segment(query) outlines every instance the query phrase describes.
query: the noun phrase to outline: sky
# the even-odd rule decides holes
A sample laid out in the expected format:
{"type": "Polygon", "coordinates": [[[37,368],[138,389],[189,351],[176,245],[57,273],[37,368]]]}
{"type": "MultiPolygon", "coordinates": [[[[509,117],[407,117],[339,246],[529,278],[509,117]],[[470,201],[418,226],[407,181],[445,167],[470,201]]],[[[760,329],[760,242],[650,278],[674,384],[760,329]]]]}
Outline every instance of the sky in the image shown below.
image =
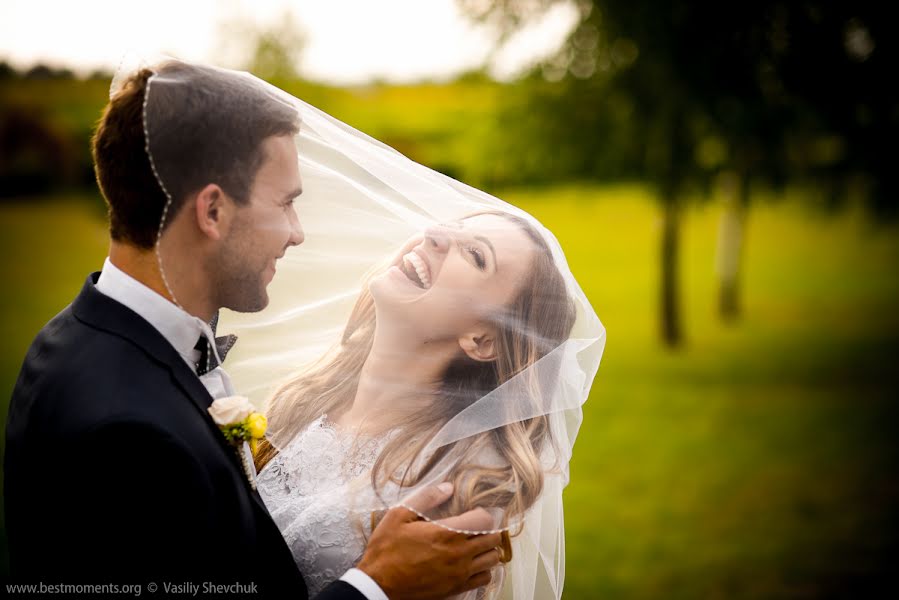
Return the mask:
{"type": "MultiPolygon", "coordinates": [[[[129,0],[0,0],[0,58],[22,69],[39,62],[86,73],[98,68],[114,69],[126,51],[141,54],[163,53],[180,58],[235,68],[233,54],[240,54],[245,37],[232,32],[247,27],[265,29],[284,22],[287,14],[301,26],[306,42],[299,70],[305,77],[336,84],[359,84],[376,78],[395,82],[446,78],[483,65],[494,43],[490,30],[470,24],[459,12],[453,0],[156,0],[152,2],[129,0]]],[[[493,59],[490,70],[496,78],[509,79],[559,47],[576,20],[574,5],[560,4],[537,23],[509,41],[493,59]]]]}

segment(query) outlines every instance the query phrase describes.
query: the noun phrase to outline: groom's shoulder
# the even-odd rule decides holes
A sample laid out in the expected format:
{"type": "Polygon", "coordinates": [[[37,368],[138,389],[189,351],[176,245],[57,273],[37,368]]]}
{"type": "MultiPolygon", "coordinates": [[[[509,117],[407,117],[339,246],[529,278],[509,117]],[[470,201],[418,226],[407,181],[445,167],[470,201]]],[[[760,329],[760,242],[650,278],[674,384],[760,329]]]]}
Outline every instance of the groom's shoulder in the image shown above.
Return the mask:
{"type": "Polygon", "coordinates": [[[79,418],[65,420],[70,424],[101,419],[110,414],[140,411],[143,397],[153,395],[165,397],[167,388],[172,386],[168,370],[130,340],[84,323],[75,316],[70,305],[48,322],[36,336],[25,358],[13,395],[10,410],[26,410],[35,417],[41,414],[67,415],[78,414],[79,418]]]}
{"type": "Polygon", "coordinates": [[[149,374],[157,376],[164,371],[162,363],[153,359],[148,353],[132,340],[86,323],[75,316],[71,304],[53,318],[38,332],[25,357],[25,365],[38,370],[43,374],[64,377],[68,386],[86,385],[96,387],[111,376],[126,375],[131,379],[149,374]]]}

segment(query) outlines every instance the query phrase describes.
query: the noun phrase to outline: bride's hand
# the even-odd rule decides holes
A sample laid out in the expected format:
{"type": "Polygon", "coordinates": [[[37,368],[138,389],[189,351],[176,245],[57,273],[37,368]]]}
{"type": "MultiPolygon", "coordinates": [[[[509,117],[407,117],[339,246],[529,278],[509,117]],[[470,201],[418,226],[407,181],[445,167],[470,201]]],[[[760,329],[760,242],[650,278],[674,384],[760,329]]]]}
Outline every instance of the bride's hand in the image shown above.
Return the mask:
{"type": "MultiPolygon", "coordinates": [[[[499,563],[501,539],[500,533],[470,535],[456,532],[436,524],[421,520],[416,512],[403,507],[389,510],[372,534],[365,552],[357,567],[374,579],[391,600],[410,598],[444,598],[487,585],[491,579],[490,570],[499,563]]],[[[452,495],[452,484],[424,488],[406,502],[409,506],[421,512],[426,512],[446,502],[452,495]]],[[[476,509],[440,522],[455,529],[474,531],[494,529],[493,519],[484,509],[476,509]]]]}

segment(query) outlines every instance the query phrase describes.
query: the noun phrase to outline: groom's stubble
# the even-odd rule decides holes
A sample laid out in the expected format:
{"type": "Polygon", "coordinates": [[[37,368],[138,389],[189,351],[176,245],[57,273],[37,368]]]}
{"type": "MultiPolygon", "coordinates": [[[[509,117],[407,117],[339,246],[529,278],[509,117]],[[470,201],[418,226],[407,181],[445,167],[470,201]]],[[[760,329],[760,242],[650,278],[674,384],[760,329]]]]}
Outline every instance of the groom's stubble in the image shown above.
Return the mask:
{"type": "Polygon", "coordinates": [[[269,304],[267,289],[275,274],[277,260],[283,256],[289,247],[301,244],[304,240],[303,230],[293,206],[294,197],[303,191],[293,136],[282,136],[269,137],[261,143],[264,159],[254,177],[249,200],[245,205],[235,204],[232,222],[226,234],[208,262],[209,280],[213,287],[212,294],[219,306],[239,312],[259,312],[269,304]]]}
{"type": "Polygon", "coordinates": [[[264,278],[265,261],[253,242],[255,229],[252,217],[244,210],[238,210],[236,218],[228,235],[224,240],[218,252],[212,256],[208,262],[209,273],[213,296],[220,307],[239,312],[249,313],[262,311],[268,304],[267,283],[264,278]]]}

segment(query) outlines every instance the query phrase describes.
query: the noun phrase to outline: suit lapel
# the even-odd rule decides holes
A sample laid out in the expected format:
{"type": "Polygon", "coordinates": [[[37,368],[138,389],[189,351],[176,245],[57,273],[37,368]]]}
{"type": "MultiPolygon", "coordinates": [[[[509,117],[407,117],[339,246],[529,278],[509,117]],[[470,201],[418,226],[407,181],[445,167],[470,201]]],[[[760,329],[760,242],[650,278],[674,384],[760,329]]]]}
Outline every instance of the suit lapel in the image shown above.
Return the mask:
{"type": "MultiPolygon", "coordinates": [[[[84,323],[130,341],[144,351],[153,361],[167,367],[174,380],[198,411],[202,419],[213,432],[214,437],[239,471],[242,479],[246,482],[246,474],[234,447],[229,444],[209,414],[208,409],[213,399],[196,374],[161,333],[134,311],[98,291],[95,286],[99,276],[99,272],[90,275],[72,305],[73,314],[84,323]]],[[[263,509],[267,512],[259,494],[252,490],[247,482],[247,491],[263,509]]]]}

